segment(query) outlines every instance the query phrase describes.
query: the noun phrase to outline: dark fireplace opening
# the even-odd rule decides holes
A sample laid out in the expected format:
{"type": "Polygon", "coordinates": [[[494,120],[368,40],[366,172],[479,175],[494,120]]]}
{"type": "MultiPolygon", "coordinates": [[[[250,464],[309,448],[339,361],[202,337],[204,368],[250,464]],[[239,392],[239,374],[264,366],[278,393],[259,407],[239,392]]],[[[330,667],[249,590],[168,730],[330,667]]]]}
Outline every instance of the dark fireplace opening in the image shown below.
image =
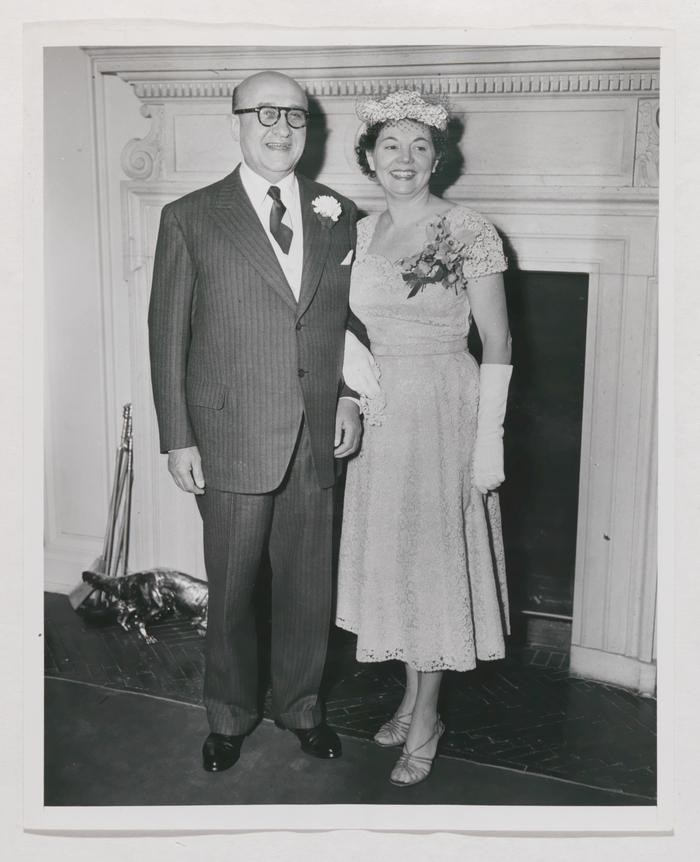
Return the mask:
{"type": "MultiPolygon", "coordinates": [[[[512,623],[516,639],[552,647],[568,648],[570,641],[570,621],[572,612],[578,507],[588,288],[588,274],[582,273],[515,271],[506,274],[506,293],[513,344],[513,375],[510,388],[504,440],[506,481],[500,491],[512,623]]],[[[473,327],[469,347],[480,360],[482,348],[473,327]]]]}

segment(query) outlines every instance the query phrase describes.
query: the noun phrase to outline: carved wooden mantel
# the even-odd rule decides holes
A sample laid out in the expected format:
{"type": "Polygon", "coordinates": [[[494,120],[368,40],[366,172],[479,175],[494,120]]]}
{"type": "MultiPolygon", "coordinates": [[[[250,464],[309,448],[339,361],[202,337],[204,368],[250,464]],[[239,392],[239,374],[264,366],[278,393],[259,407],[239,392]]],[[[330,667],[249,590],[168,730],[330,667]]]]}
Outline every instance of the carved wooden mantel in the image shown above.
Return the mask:
{"type": "MultiPolygon", "coordinates": [[[[133,89],[134,109],[152,122],[147,135],[125,142],[121,153],[124,275],[129,285],[132,397],[136,416],[149,417],[140,432],[135,551],[140,565],[171,564],[203,576],[196,515],[172,490],[159,457],[147,369],[146,312],[159,211],[164,203],[230,172],[241,156],[230,134],[230,98],[233,87],[250,73],[267,68],[289,72],[306,87],[320,123],[309,131],[307,158],[319,180],[337,188],[369,212],[380,206],[380,190],[357,172],[353,150],[359,124],[354,113],[357,96],[403,86],[446,95],[465,128],[459,143],[463,164],[447,194],[484,212],[508,240],[512,264],[524,269],[587,272],[590,279],[571,668],[574,672],[651,692],[655,685],[654,637],[656,566],[656,268],[659,143],[659,59],[652,48],[422,47],[277,47],[87,49],[96,75],[117,75],[133,89]]],[[[97,104],[97,116],[108,114],[109,104],[97,104]]],[[[104,143],[97,157],[109,158],[104,143]]]]}

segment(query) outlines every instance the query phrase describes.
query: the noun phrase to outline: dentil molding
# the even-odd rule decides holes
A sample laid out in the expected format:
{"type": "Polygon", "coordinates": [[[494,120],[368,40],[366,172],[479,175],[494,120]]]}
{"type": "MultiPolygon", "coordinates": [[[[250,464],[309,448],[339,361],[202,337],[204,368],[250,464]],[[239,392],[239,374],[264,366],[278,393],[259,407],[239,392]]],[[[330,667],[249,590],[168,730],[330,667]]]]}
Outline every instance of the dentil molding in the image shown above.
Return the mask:
{"type": "Polygon", "coordinates": [[[420,88],[423,92],[457,96],[551,94],[653,94],[659,91],[659,50],[654,48],[624,47],[427,45],[381,46],[369,45],[264,46],[86,48],[97,73],[116,75],[132,86],[140,100],[181,99],[229,99],[234,86],[250,74],[263,69],[279,69],[297,78],[312,96],[356,97],[402,87],[420,88]]]}
{"type": "MultiPolygon", "coordinates": [[[[311,97],[357,97],[376,94],[402,88],[418,89],[425,94],[439,94],[449,96],[476,96],[562,94],[651,94],[659,91],[659,73],[652,70],[622,70],[592,71],[585,70],[577,72],[542,72],[485,74],[481,73],[468,73],[444,75],[412,75],[388,76],[368,79],[366,74],[362,76],[303,78],[298,79],[311,97]]],[[[145,101],[193,99],[230,99],[234,88],[243,78],[234,78],[158,80],[130,80],[129,74],[120,74],[122,78],[131,84],[138,98],[145,101]]]]}

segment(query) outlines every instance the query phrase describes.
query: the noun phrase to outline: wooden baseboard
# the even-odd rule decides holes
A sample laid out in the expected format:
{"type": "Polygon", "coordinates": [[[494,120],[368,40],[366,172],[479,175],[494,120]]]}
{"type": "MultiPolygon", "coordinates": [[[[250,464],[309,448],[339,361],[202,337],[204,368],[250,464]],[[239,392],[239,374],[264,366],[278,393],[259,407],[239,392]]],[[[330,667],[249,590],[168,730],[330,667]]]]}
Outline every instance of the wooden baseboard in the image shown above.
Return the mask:
{"type": "Polygon", "coordinates": [[[636,658],[603,651],[572,644],[570,655],[570,673],[574,675],[626,688],[645,696],[654,697],[656,692],[656,664],[642,661],[636,658]]]}

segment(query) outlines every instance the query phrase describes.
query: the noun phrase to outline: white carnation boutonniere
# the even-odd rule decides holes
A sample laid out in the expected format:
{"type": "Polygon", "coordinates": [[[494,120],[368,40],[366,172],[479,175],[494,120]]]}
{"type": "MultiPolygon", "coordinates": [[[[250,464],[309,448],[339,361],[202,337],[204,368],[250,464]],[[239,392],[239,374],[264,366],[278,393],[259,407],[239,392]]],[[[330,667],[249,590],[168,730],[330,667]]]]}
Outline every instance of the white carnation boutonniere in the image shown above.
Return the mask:
{"type": "Polygon", "coordinates": [[[312,202],[312,207],[319,220],[324,227],[331,228],[338,220],[342,212],[342,208],[338,200],[332,196],[322,195],[315,198],[312,202]]]}

